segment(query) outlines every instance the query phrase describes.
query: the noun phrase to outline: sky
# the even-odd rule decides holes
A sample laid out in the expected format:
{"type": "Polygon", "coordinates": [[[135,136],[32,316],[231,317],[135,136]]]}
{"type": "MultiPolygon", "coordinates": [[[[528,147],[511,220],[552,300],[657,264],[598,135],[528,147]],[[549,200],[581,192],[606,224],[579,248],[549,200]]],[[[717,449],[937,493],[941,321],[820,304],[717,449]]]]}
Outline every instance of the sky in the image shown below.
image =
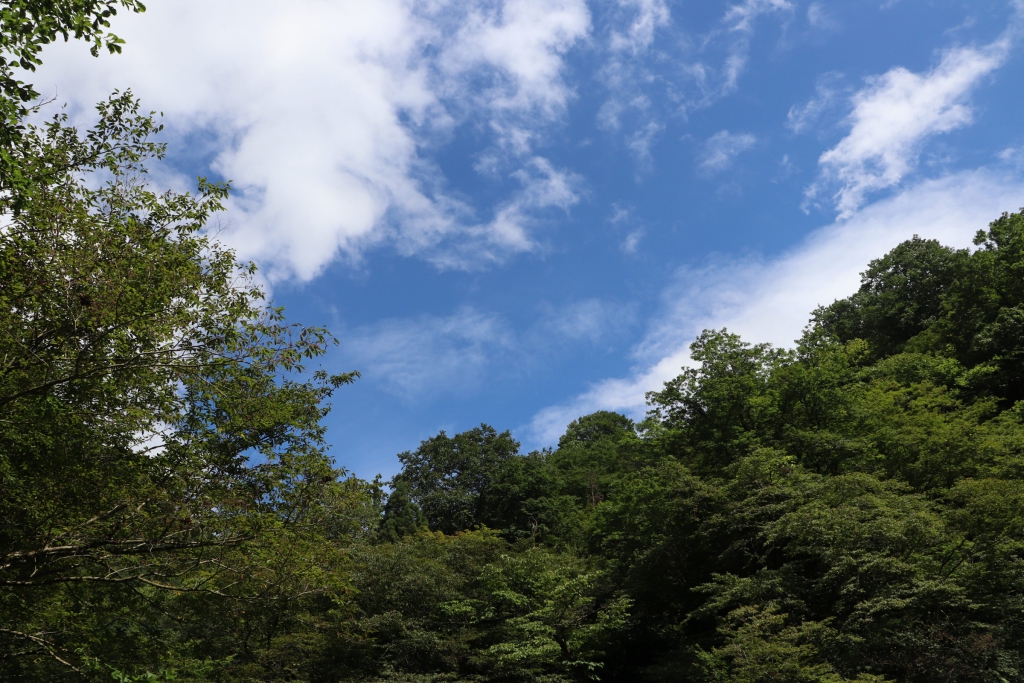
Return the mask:
{"type": "Polygon", "coordinates": [[[749,341],[792,346],[815,308],[855,292],[866,264],[915,234],[962,248],[997,215],[1024,207],[1024,0],[288,0],[151,0],[144,15],[117,15],[111,28],[126,41],[123,54],[92,58],[83,44],[52,44],[33,82],[84,126],[94,119],[94,103],[129,87],[149,110],[162,111],[169,156],[152,174],[154,185],[188,189],[199,175],[233,182],[230,206],[210,227],[244,259],[256,263],[269,294],[293,322],[327,326],[340,342],[322,361],[331,373],[359,369],[362,379],[336,393],[326,424],[333,458],[360,477],[391,476],[400,468],[396,455],[443,430],[451,434],[485,423],[512,431],[525,450],[553,446],[571,419],[601,409],[643,417],[645,392],[658,389],[688,363],[688,346],[703,328],[726,328],[749,341]]]}

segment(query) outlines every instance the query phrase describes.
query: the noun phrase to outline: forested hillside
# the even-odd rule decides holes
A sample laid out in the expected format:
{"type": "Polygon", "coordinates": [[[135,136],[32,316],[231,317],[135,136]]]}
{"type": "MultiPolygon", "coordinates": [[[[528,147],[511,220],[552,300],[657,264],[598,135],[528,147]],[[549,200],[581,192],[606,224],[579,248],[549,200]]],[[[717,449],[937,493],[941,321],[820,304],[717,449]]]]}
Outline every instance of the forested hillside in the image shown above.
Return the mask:
{"type": "Polygon", "coordinates": [[[146,161],[163,155],[158,123],[127,92],[99,105],[97,126],[79,132],[59,113],[44,124],[31,86],[15,81],[11,65],[31,66],[40,46],[62,35],[117,49],[104,24],[116,6],[139,9],[134,2],[6,2],[0,20],[5,121],[0,136],[0,406],[0,681],[418,682],[467,681],[992,682],[1024,681],[1024,214],[1004,214],[976,235],[974,250],[957,250],[917,237],[867,265],[859,291],[816,311],[793,349],[778,349],[719,330],[705,331],[691,347],[696,365],[648,396],[650,411],[642,423],[605,411],[577,418],[552,450],[523,454],[513,435],[486,425],[455,435],[440,433],[399,456],[403,470],[389,482],[353,478],[329,458],[322,421],[334,391],[358,391],[357,372],[331,376],[314,367],[333,340],[326,330],[294,326],[264,300],[250,267],[209,237],[205,227],[231,188],[201,179],[196,193],[164,193],[147,182],[146,161]]]}

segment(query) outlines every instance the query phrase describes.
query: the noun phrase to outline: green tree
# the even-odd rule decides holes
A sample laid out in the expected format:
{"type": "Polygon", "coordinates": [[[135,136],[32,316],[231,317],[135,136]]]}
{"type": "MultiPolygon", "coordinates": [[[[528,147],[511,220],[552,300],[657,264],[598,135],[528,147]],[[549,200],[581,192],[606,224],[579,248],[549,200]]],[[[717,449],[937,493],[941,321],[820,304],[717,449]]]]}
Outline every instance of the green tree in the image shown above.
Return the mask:
{"type": "Polygon", "coordinates": [[[629,446],[637,440],[634,422],[623,415],[608,411],[600,411],[579,418],[568,425],[565,434],[559,439],[558,448],[548,459],[550,466],[557,478],[557,488],[560,493],[573,497],[579,506],[594,506],[604,498],[615,479],[631,468],[629,446]]]}
{"type": "Polygon", "coordinates": [[[388,496],[383,511],[380,533],[381,538],[389,542],[396,542],[405,537],[426,530],[427,522],[419,506],[412,500],[410,482],[399,478],[388,496]]]}
{"type": "Polygon", "coordinates": [[[519,445],[507,431],[500,433],[488,425],[481,426],[450,437],[443,432],[422,442],[416,451],[398,454],[404,468],[393,480],[393,487],[407,486],[412,498],[420,507],[432,530],[453,533],[483,525],[490,528],[530,534],[530,521],[524,514],[523,502],[545,495],[545,473],[542,453],[524,457],[519,454],[519,445]]]}
{"type": "Polygon", "coordinates": [[[285,325],[279,309],[267,308],[251,278],[252,268],[238,263],[232,253],[203,235],[203,226],[225,197],[228,187],[200,180],[198,194],[153,193],[145,183],[145,160],[163,155],[163,147],[148,138],[159,129],[127,93],[99,106],[100,123],[83,137],[59,116],[41,129],[26,124],[14,160],[35,182],[29,193],[14,189],[2,198],[10,222],[0,237],[0,404],[5,412],[0,427],[0,665],[9,677],[57,679],[62,669],[84,671],[92,657],[133,667],[154,661],[132,650],[132,638],[101,637],[97,619],[81,618],[91,608],[107,612],[109,630],[127,608],[124,596],[146,589],[231,595],[249,584],[279,585],[283,574],[257,546],[295,543],[291,535],[347,497],[323,451],[324,400],[356,374],[300,378],[304,362],[323,354],[331,339],[324,330],[285,325]],[[102,171],[106,181],[94,184],[88,176],[102,171]],[[238,547],[253,543],[251,552],[239,554],[238,547]]]}
{"type": "Polygon", "coordinates": [[[37,108],[30,104],[40,96],[32,85],[18,79],[19,72],[32,72],[41,62],[40,52],[59,37],[67,41],[72,38],[90,43],[93,57],[104,49],[111,53],[121,53],[122,40],[108,31],[110,20],[120,7],[135,12],[143,12],[146,7],[138,0],[5,0],[0,7],[0,190],[18,189],[15,199],[6,208],[20,210],[23,194],[32,192],[35,181],[21,162],[18,149],[26,115],[37,108]]]}
{"type": "Polygon", "coordinates": [[[935,240],[925,240],[915,235],[912,239],[900,244],[888,254],[871,262],[863,274],[859,291],[851,296],[814,312],[815,326],[843,343],[855,339],[867,339],[876,358],[900,353],[907,342],[919,334],[942,315],[942,296],[963,272],[969,258],[967,250],[956,250],[943,246],[935,240]]]}
{"type": "Polygon", "coordinates": [[[356,618],[339,634],[325,666],[333,680],[412,681],[570,681],[591,679],[601,668],[599,660],[610,639],[628,625],[628,598],[602,595],[600,572],[589,571],[582,559],[534,546],[511,545],[490,529],[446,535],[436,532],[408,536],[397,543],[366,545],[356,551],[354,573],[356,618]]]}

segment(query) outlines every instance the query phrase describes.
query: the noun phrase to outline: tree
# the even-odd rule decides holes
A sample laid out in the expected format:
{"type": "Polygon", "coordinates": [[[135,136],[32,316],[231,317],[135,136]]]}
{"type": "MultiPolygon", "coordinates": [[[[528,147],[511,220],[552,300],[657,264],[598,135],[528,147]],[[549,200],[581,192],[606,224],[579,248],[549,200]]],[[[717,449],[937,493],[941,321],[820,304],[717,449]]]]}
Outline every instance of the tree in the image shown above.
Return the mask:
{"type": "Polygon", "coordinates": [[[395,482],[394,488],[388,496],[384,508],[381,523],[380,535],[383,540],[390,542],[396,542],[405,537],[426,530],[427,525],[426,520],[419,506],[412,500],[410,483],[402,478],[395,482]]]}
{"type": "Polygon", "coordinates": [[[564,434],[560,438],[558,444],[559,449],[577,445],[590,445],[604,438],[613,437],[634,433],[635,429],[633,421],[623,415],[609,411],[599,411],[576,419],[568,425],[564,434]]]}
{"type": "Polygon", "coordinates": [[[935,240],[925,240],[915,235],[912,239],[901,243],[888,254],[871,262],[862,276],[862,282],[858,293],[814,312],[814,325],[843,343],[858,338],[870,341],[872,354],[877,358],[899,353],[907,342],[937,320],[942,314],[942,296],[962,273],[968,259],[968,250],[955,250],[940,244],[935,240]]]}
{"type": "Polygon", "coordinates": [[[6,2],[0,16],[5,135],[0,183],[0,657],[2,680],[298,682],[584,681],[1021,683],[1024,673],[1024,214],[1004,214],[977,236],[973,253],[914,237],[867,267],[858,293],[818,310],[795,350],[748,343],[724,330],[703,332],[691,348],[697,364],[648,396],[652,410],[641,424],[605,410],[571,422],[556,449],[521,455],[513,435],[485,425],[450,437],[443,432],[405,453],[385,502],[380,482],[350,478],[326,457],[322,421],[331,393],[358,375],[303,371],[333,342],[326,330],[289,325],[252,282],[253,269],[207,235],[205,226],[226,198],[229,186],[200,180],[196,193],[156,193],[147,185],[146,162],[162,156],[157,124],[128,93],[100,104],[98,126],[81,134],[61,116],[35,127],[25,117],[30,86],[11,81],[17,54],[30,70],[42,45],[62,34],[117,50],[105,22],[116,7],[142,9],[136,2],[6,2]]]}
{"type": "Polygon", "coordinates": [[[521,518],[522,502],[542,494],[544,483],[543,464],[539,456],[525,457],[519,455],[519,445],[507,431],[499,434],[493,427],[482,425],[449,438],[444,432],[422,442],[416,451],[398,454],[404,470],[393,479],[393,487],[407,486],[414,500],[421,508],[431,529],[451,533],[482,525],[495,529],[529,532],[529,521],[521,518]]]}
{"type": "Polygon", "coordinates": [[[255,549],[239,555],[241,545],[276,545],[342,502],[348,494],[336,483],[339,475],[322,452],[324,403],[336,388],[354,380],[356,373],[300,379],[304,362],[323,354],[331,340],[325,330],[285,325],[280,309],[267,308],[247,266],[202,233],[210,214],[221,209],[228,187],[200,179],[198,194],[154,193],[145,183],[145,160],[163,156],[163,147],[149,138],[160,129],[127,92],[99,106],[100,123],[82,137],[61,115],[40,129],[27,124],[13,158],[33,185],[9,190],[0,207],[10,220],[0,237],[0,401],[4,414],[0,427],[0,662],[10,676],[59,678],[58,670],[85,671],[92,657],[138,665],[138,652],[82,630],[98,621],[72,618],[84,606],[147,589],[229,596],[243,590],[248,579],[279,584],[283,576],[255,549]],[[102,172],[107,180],[94,184],[88,176],[102,172]]]}
{"type": "Polygon", "coordinates": [[[15,188],[20,191],[7,208],[19,211],[23,193],[31,192],[34,180],[27,174],[18,151],[26,115],[37,108],[30,103],[40,96],[31,85],[17,79],[17,70],[32,72],[41,62],[40,51],[59,37],[67,41],[72,38],[90,43],[91,54],[96,57],[103,48],[111,53],[120,53],[123,41],[107,30],[119,7],[135,12],[146,11],[140,0],[5,0],[0,11],[0,190],[15,188]]]}
{"type": "Polygon", "coordinates": [[[585,560],[539,547],[514,547],[492,530],[477,530],[448,535],[435,532],[407,536],[399,542],[361,546],[355,552],[356,616],[326,651],[330,659],[323,667],[325,680],[372,681],[488,681],[564,683],[594,679],[607,640],[627,625],[628,600],[621,596],[601,600],[600,572],[588,571],[585,560]]]}

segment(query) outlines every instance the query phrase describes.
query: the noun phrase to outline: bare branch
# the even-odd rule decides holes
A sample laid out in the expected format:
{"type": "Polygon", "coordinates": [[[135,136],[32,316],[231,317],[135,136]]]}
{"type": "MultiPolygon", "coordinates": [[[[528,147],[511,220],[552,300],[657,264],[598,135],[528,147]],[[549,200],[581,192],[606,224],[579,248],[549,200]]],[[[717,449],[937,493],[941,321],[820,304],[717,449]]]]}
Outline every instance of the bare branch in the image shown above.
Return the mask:
{"type": "Polygon", "coordinates": [[[16,637],[28,640],[39,645],[44,649],[57,661],[69,668],[76,673],[81,675],[82,672],[72,664],[60,656],[50,642],[37,636],[10,629],[0,628],[0,633],[6,633],[16,637]]]}

